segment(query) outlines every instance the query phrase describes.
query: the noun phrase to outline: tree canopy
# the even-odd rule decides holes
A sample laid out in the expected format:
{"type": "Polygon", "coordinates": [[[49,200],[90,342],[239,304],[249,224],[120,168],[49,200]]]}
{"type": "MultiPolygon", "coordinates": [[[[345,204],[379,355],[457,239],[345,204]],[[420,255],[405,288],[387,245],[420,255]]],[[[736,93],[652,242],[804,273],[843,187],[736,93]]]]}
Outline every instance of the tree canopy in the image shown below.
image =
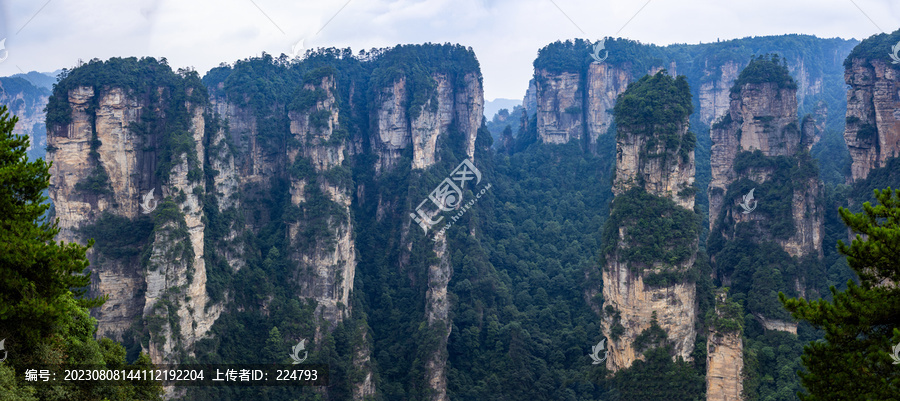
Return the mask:
{"type": "Polygon", "coordinates": [[[810,301],[800,298],[789,299],[780,293],[781,300],[797,319],[803,320],[824,331],[824,340],[810,343],[804,347],[803,362],[807,372],[800,372],[801,381],[809,394],[799,394],[803,401],[834,400],[900,399],[900,372],[892,360],[892,349],[900,340],[900,289],[897,285],[900,277],[900,190],[875,190],[878,205],[865,202],[862,213],[853,213],[844,207],[839,210],[845,224],[858,234],[849,246],[842,241],[838,242],[838,251],[847,256],[847,262],[859,277],[859,284],[849,281],[846,291],[838,291],[831,286],[832,300],[821,299],[810,301]]]}
{"type": "Polygon", "coordinates": [[[744,85],[749,84],[775,83],[779,88],[786,89],[797,89],[796,83],[791,76],[786,64],[786,59],[780,57],[776,54],[767,54],[758,56],[752,57],[749,63],[741,72],[731,89],[731,93],[737,93],[744,85]]]}

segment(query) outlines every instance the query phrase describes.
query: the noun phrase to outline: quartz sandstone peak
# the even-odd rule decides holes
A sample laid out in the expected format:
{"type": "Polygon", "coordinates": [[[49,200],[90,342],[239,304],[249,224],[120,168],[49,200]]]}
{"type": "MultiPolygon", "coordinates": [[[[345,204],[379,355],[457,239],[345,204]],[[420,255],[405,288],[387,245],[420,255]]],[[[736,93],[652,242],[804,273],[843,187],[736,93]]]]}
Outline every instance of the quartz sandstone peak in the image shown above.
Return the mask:
{"type": "MultiPolygon", "coordinates": [[[[667,198],[675,202],[674,207],[693,214],[694,194],[691,190],[694,180],[693,134],[688,131],[688,116],[690,112],[690,95],[686,82],[660,73],[650,77],[646,77],[629,87],[623,96],[633,93],[635,97],[623,102],[621,96],[616,108],[617,138],[616,175],[612,190],[617,197],[637,188],[655,197],[667,198]],[[676,121],[663,121],[636,117],[645,110],[643,106],[635,108],[639,104],[661,111],[657,108],[681,107],[671,113],[655,113],[654,116],[663,115],[675,116],[676,121]],[[651,97],[664,95],[671,96],[675,104],[651,97]],[[661,131],[672,136],[669,141],[658,139],[661,131]],[[658,126],[671,128],[667,130],[657,130],[658,126]]],[[[614,371],[630,367],[634,361],[644,357],[634,344],[640,334],[651,327],[654,318],[671,340],[675,355],[690,361],[696,335],[696,284],[690,281],[648,284],[646,280],[649,275],[664,272],[682,272],[692,268],[696,259],[698,238],[690,240],[688,257],[674,265],[669,265],[668,261],[655,261],[641,269],[635,268],[627,258],[627,249],[638,245],[628,242],[629,223],[624,222],[616,229],[615,250],[605,258],[605,264],[602,269],[604,309],[603,318],[603,334],[609,339],[607,368],[614,371]],[[619,334],[613,336],[613,327],[620,327],[619,334]]]]}
{"type": "MultiPolygon", "coordinates": [[[[146,350],[154,362],[171,361],[180,348],[189,350],[193,343],[205,336],[221,310],[221,305],[207,305],[203,212],[200,194],[194,188],[202,188],[202,183],[190,178],[190,170],[201,166],[191,165],[186,153],[174,159],[167,183],[158,181],[151,168],[156,155],[144,147],[155,143],[156,138],[139,136],[130,128],[146,113],[157,114],[158,110],[147,100],[122,87],[110,87],[99,90],[90,86],[78,86],[62,94],[71,109],[69,123],[48,126],[48,143],[53,150],[47,157],[52,161],[50,191],[60,220],[60,240],[86,243],[79,229],[95,224],[102,215],[109,214],[128,219],[140,218],[142,195],[161,187],[160,196],[173,198],[185,237],[172,237],[171,230],[178,222],[163,223],[149,239],[151,250],[145,271],[138,260],[104,257],[95,247],[88,255],[95,274],[91,290],[97,294],[109,294],[109,300],[94,313],[99,322],[98,335],[120,338],[135,317],[164,319],[177,325],[163,325],[151,334],[146,350]],[[97,167],[105,171],[108,177],[109,192],[88,194],[77,185],[97,167]],[[177,295],[168,290],[175,287],[184,289],[177,295]],[[183,249],[184,253],[172,252],[174,246],[183,249]],[[163,302],[175,307],[160,308],[163,302]],[[188,256],[171,258],[175,254],[188,256]],[[93,148],[97,156],[90,156],[93,148]]],[[[202,140],[205,124],[202,106],[188,103],[183,106],[188,116],[192,151],[202,155],[202,140]]],[[[168,89],[160,87],[157,93],[163,93],[168,89]]]]}
{"type": "MultiPolygon", "coordinates": [[[[802,125],[797,116],[797,86],[781,85],[775,82],[748,82],[732,88],[729,110],[713,124],[710,134],[712,141],[710,160],[712,174],[709,186],[710,218],[710,228],[713,229],[723,210],[737,223],[765,218],[759,214],[735,213],[736,205],[724,205],[725,199],[732,199],[735,195],[726,193],[728,186],[739,179],[746,178],[761,184],[771,179],[773,172],[764,168],[749,168],[739,174],[734,168],[736,158],[740,152],[759,151],[763,157],[795,156],[810,149],[816,137],[815,120],[805,119],[802,125]]],[[[789,238],[776,240],[791,256],[821,253],[823,211],[817,201],[821,192],[821,184],[816,176],[795,181],[791,212],[794,222],[794,234],[789,238]]]]}

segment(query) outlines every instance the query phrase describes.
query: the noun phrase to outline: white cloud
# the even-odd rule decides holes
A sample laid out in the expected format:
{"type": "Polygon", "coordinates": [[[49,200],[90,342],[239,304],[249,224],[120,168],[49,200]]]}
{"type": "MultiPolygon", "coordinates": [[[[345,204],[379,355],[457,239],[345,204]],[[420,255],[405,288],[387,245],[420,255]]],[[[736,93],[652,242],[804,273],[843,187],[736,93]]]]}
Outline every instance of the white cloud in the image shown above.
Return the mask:
{"type": "Polygon", "coordinates": [[[302,37],[307,48],[322,46],[351,47],[354,51],[403,43],[444,42],[459,43],[474,48],[483,69],[486,98],[521,98],[532,72],[531,64],[540,48],[553,41],[580,37],[595,40],[605,36],[619,36],[655,44],[712,42],[721,39],[792,33],[813,34],[822,37],[864,38],[879,32],[870,19],[888,33],[900,27],[900,3],[890,0],[855,0],[864,13],[848,0],[763,0],[752,2],[729,0],[666,1],[653,0],[635,16],[646,1],[554,0],[563,13],[549,0],[355,0],[293,1],[271,0],[181,1],[177,0],[97,1],[52,0],[39,12],[44,0],[0,2],[0,35],[7,38],[8,59],[0,65],[0,76],[31,70],[49,71],[74,65],[79,59],[148,55],[167,58],[172,67],[192,66],[202,72],[221,63],[258,55],[263,51],[276,55],[287,52],[302,37]]]}

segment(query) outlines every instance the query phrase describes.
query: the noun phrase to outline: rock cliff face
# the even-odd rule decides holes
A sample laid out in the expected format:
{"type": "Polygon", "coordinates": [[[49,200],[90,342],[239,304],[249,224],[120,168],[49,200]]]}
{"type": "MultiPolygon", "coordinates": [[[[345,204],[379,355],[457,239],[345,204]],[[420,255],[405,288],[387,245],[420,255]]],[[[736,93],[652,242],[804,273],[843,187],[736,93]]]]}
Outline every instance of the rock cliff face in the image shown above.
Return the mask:
{"type": "Polygon", "coordinates": [[[760,149],[765,156],[790,156],[798,149],[800,132],[796,114],[796,90],[786,88],[780,89],[773,82],[763,84],[747,84],[736,93],[732,93],[729,109],[712,128],[710,134],[712,141],[710,163],[712,171],[710,186],[710,216],[718,216],[722,206],[722,195],[729,184],[735,180],[736,174],[733,169],[735,157],[739,151],[760,149]]]}
{"type": "Polygon", "coordinates": [[[730,90],[742,67],[737,62],[731,61],[727,61],[717,68],[709,66],[703,70],[703,79],[698,92],[700,121],[709,126],[729,109],[731,100],[730,90]]]}
{"type": "MultiPolygon", "coordinates": [[[[243,203],[254,200],[254,195],[246,195],[275,184],[272,178],[286,177],[289,205],[306,217],[287,222],[287,235],[289,242],[289,259],[297,263],[291,277],[299,286],[298,298],[316,302],[314,344],[321,344],[327,333],[351,315],[350,300],[357,267],[357,252],[350,210],[353,194],[349,181],[349,155],[352,151],[347,127],[340,125],[341,110],[336,99],[338,89],[334,75],[327,75],[302,86],[304,93],[315,94],[315,100],[304,109],[289,111],[284,116],[275,112],[262,118],[277,121],[283,118],[287,128],[287,139],[283,147],[266,141],[259,132],[259,118],[255,112],[228,97],[223,84],[211,90],[212,107],[222,119],[222,126],[211,139],[209,163],[218,173],[214,178],[218,207],[222,210],[247,208],[243,203]],[[330,204],[329,212],[322,216],[307,216],[304,212],[312,203],[330,204]],[[315,230],[317,224],[325,229],[315,230]]],[[[360,345],[353,351],[353,363],[365,376],[353,385],[353,399],[361,400],[375,393],[369,348],[362,332],[360,345]]],[[[222,240],[221,252],[229,265],[236,270],[244,265],[244,248],[237,239],[245,230],[256,230],[261,221],[247,227],[231,226],[222,240]]]]}
{"type": "Polygon", "coordinates": [[[533,98],[537,115],[537,129],[540,140],[545,143],[558,144],[568,143],[573,140],[581,140],[587,134],[586,143],[593,150],[599,136],[606,134],[612,122],[612,109],[618,95],[622,93],[633,79],[630,73],[621,68],[604,63],[592,63],[587,67],[586,83],[581,74],[571,73],[553,73],[543,70],[536,70],[534,79],[526,95],[526,102],[533,98]]]}
{"type": "MultiPolygon", "coordinates": [[[[137,316],[152,322],[146,350],[155,362],[172,361],[179,352],[189,349],[194,342],[205,335],[221,311],[220,305],[208,305],[204,259],[204,229],[202,205],[203,184],[193,172],[202,167],[189,154],[202,154],[202,139],[205,127],[204,106],[184,103],[182,111],[188,115],[188,132],[189,150],[173,157],[167,180],[159,180],[151,168],[156,162],[154,147],[164,140],[156,135],[140,135],[130,128],[143,117],[155,116],[163,118],[160,108],[172,105],[153,102],[120,86],[99,90],[91,86],[80,86],[69,91],[65,100],[71,109],[68,123],[51,125],[48,143],[54,150],[48,157],[52,161],[50,195],[55,204],[60,223],[60,240],[87,242],[80,229],[99,224],[98,219],[103,215],[112,215],[131,220],[137,220],[143,211],[141,205],[166,208],[171,218],[165,221],[158,220],[149,240],[149,254],[145,264],[134,259],[113,257],[95,249],[88,253],[96,273],[93,291],[98,294],[110,294],[110,300],[95,313],[99,323],[98,334],[119,338],[137,316]],[[98,172],[103,172],[106,187],[84,189],[85,178],[98,177],[98,172]],[[145,201],[143,197],[156,190],[168,203],[162,204],[156,199],[145,201]]],[[[162,99],[168,99],[170,88],[161,87],[156,90],[162,99]]]]}
{"type": "MultiPolygon", "coordinates": [[[[111,202],[105,198],[86,196],[75,188],[81,179],[90,175],[89,153],[91,149],[92,127],[87,110],[95,95],[93,87],[78,87],[68,93],[68,102],[72,108],[71,121],[68,125],[51,127],[48,143],[55,149],[48,154],[48,159],[53,162],[49,192],[54,204],[60,227],[59,240],[67,242],[85,242],[77,233],[78,228],[97,219],[102,212],[111,208],[111,202]]],[[[143,313],[143,300],[131,298],[133,294],[140,292],[145,285],[140,272],[121,263],[110,262],[104,269],[95,269],[94,278],[98,293],[111,295],[97,316],[100,323],[98,329],[99,335],[119,335],[127,328],[132,318],[143,313]]],[[[123,207],[123,214],[127,217],[137,217],[137,196],[123,207]]],[[[122,112],[122,97],[106,97],[107,101],[117,99],[115,106],[122,112]]],[[[95,251],[91,251],[92,265],[97,266],[95,251]]],[[[135,193],[136,189],[119,188],[124,191],[135,193]]],[[[136,115],[136,106],[131,113],[132,122],[136,115]]],[[[107,110],[112,110],[113,104],[106,104],[107,110]]],[[[109,126],[106,121],[100,121],[100,125],[109,126]]],[[[121,95],[121,88],[112,90],[121,95]]],[[[116,179],[124,179],[120,173],[116,179]]],[[[114,148],[117,143],[109,143],[114,148]]],[[[135,159],[132,152],[132,164],[135,159]]]]}
{"type": "MultiPolygon", "coordinates": [[[[450,77],[440,72],[431,76],[436,84],[435,95],[425,102],[413,119],[407,111],[408,97],[406,80],[401,78],[381,90],[376,101],[377,109],[373,111],[374,124],[370,142],[377,157],[376,174],[382,174],[396,167],[401,155],[411,147],[412,155],[411,168],[415,170],[427,169],[439,161],[438,154],[440,144],[452,131],[461,136],[466,155],[470,160],[474,160],[476,136],[483,119],[483,90],[478,73],[466,73],[462,78],[464,86],[453,88],[450,77]]],[[[433,243],[433,250],[437,256],[437,263],[428,266],[425,312],[427,324],[442,333],[436,350],[432,352],[425,363],[426,383],[432,391],[431,400],[447,400],[447,342],[452,324],[449,318],[450,304],[447,289],[452,273],[447,242],[443,234],[439,232],[433,243]]],[[[419,229],[413,225],[405,228],[402,237],[404,253],[413,247],[408,242],[408,229],[419,229]]],[[[380,204],[392,203],[396,200],[379,199],[380,204]]]]}
{"type": "MultiPolygon", "coordinates": [[[[692,86],[699,123],[710,126],[728,111],[731,101],[730,90],[751,53],[746,53],[746,47],[756,47],[755,40],[742,39],[734,42],[747,41],[741,44],[703,44],[675,50],[657,49],[653,57],[641,56],[646,70],[637,71],[634,67],[637,60],[622,62],[593,62],[584,67],[568,66],[567,72],[559,72],[561,61],[552,56],[539,55],[533,79],[528,88],[523,103],[529,114],[538,113],[537,127],[540,140],[546,143],[563,143],[587,136],[583,143],[594,152],[597,137],[605,134],[609,126],[611,109],[618,95],[624,91],[629,83],[638,79],[644,74],[654,74],[665,67],[671,75],[677,75],[676,70],[686,74],[692,86]],[[724,48],[735,52],[722,55],[724,48]],[[717,49],[707,53],[707,47],[717,49]]],[[[793,102],[799,103],[802,114],[814,113],[821,130],[827,122],[833,130],[838,123],[829,118],[829,108],[820,106],[833,94],[828,87],[836,84],[831,77],[853,45],[853,41],[822,41],[815,44],[823,53],[823,62],[810,63],[799,56],[786,59],[786,66],[796,81],[797,89],[793,102]]],[[[589,52],[562,44],[556,44],[555,52],[589,52]]],[[[762,52],[792,53],[767,43],[762,52]]],[[[574,58],[581,58],[584,54],[577,54],[574,58]]]]}
{"type": "Polygon", "coordinates": [[[798,322],[785,321],[776,319],[769,319],[765,317],[760,314],[755,314],[756,319],[759,320],[760,324],[767,330],[772,330],[788,332],[792,334],[797,334],[797,330],[798,322]]]}
{"type": "MultiPolygon", "coordinates": [[[[583,140],[590,150],[595,151],[598,138],[607,133],[613,122],[612,110],[619,95],[625,91],[630,83],[639,78],[634,76],[630,70],[630,65],[614,65],[603,62],[594,62],[587,65],[585,74],[578,74],[571,72],[553,73],[539,69],[535,71],[535,77],[530,84],[524,100],[527,112],[537,112],[537,129],[540,140],[545,143],[558,144],[567,143],[573,140],[583,140]],[[534,104],[534,110],[528,109],[530,102],[534,104]]],[[[720,86],[726,83],[730,89],[732,79],[730,67],[726,64],[719,83],[712,82],[701,87],[700,112],[705,116],[727,108],[727,97],[723,101],[720,86]]],[[[677,62],[672,61],[665,67],[671,75],[676,75],[677,62]]],[[[665,68],[658,65],[648,69],[646,73],[652,75],[665,68]]]]}
{"type": "MultiPolygon", "coordinates": [[[[238,213],[243,208],[241,188],[248,178],[242,174],[241,159],[233,145],[242,134],[246,135],[249,130],[246,125],[249,116],[221,99],[211,95],[211,107],[215,125],[208,130],[207,147],[205,151],[207,168],[216,172],[207,191],[210,199],[215,199],[215,209],[220,212],[238,213]]],[[[211,238],[218,252],[213,255],[221,257],[234,271],[238,271],[246,265],[244,243],[238,238],[246,229],[234,221],[229,221],[221,238],[211,238]]]]}
{"type": "Polygon", "coordinates": [[[372,142],[379,159],[376,165],[376,172],[392,168],[397,162],[401,155],[401,150],[407,148],[411,141],[411,136],[406,108],[407,99],[406,82],[405,77],[394,82],[389,88],[383,88],[379,98],[379,105],[376,119],[378,123],[377,133],[372,142]]]}
{"type": "Polygon", "coordinates": [[[432,354],[426,363],[426,382],[434,392],[430,399],[436,401],[445,401],[449,400],[447,393],[447,341],[449,337],[451,322],[449,318],[450,304],[447,289],[452,273],[447,246],[447,242],[444,232],[435,233],[435,252],[439,263],[429,266],[428,273],[429,286],[426,295],[426,314],[428,325],[435,327],[440,327],[445,334],[440,338],[440,343],[437,351],[432,354]]]}
{"type": "MultiPolygon", "coordinates": [[[[289,236],[294,246],[300,249],[295,257],[300,262],[296,279],[301,285],[300,297],[316,300],[318,306],[317,313],[333,326],[348,316],[349,299],[356,270],[356,247],[352,236],[353,228],[350,219],[351,188],[345,183],[324,179],[312,180],[308,177],[291,177],[290,181],[292,205],[300,207],[310,198],[309,191],[314,185],[318,185],[318,190],[337,206],[340,212],[327,217],[329,229],[328,234],[315,239],[314,246],[304,248],[301,244],[302,238],[301,231],[307,223],[300,221],[289,224],[289,236]]],[[[304,89],[310,91],[320,91],[325,94],[308,110],[289,114],[291,133],[299,148],[288,147],[288,162],[294,166],[300,157],[310,163],[317,174],[323,174],[333,169],[342,169],[347,152],[347,138],[337,138],[338,132],[347,132],[339,124],[339,111],[335,101],[335,82],[333,76],[327,76],[316,84],[306,84],[304,89]],[[312,115],[324,112],[326,117],[319,125],[312,124],[312,115]]]]}
{"type": "MultiPolygon", "coordinates": [[[[668,157],[648,157],[648,154],[655,155],[662,155],[667,154],[666,143],[662,141],[654,141],[655,146],[648,148],[649,137],[644,135],[636,135],[630,132],[628,128],[622,127],[617,136],[616,174],[613,186],[613,193],[619,196],[635,186],[640,186],[648,193],[658,196],[673,199],[679,206],[692,211],[695,203],[693,193],[686,195],[684,191],[693,189],[695,173],[695,163],[692,149],[688,158],[683,158],[673,154],[668,157]]],[[[690,135],[687,123],[681,125],[677,134],[681,138],[690,135]]]]}
{"type": "MultiPolygon", "coordinates": [[[[664,260],[653,261],[641,269],[636,269],[627,257],[630,248],[641,245],[629,241],[629,231],[637,229],[632,221],[621,221],[615,229],[618,234],[614,252],[606,257],[603,273],[603,296],[604,302],[603,333],[609,339],[607,368],[614,371],[627,368],[637,359],[642,359],[641,350],[635,349],[634,340],[645,330],[650,328],[654,318],[666,332],[674,348],[675,355],[690,361],[696,335],[696,283],[690,282],[646,283],[648,277],[657,274],[686,271],[692,268],[696,259],[698,238],[689,239],[688,257],[673,265],[664,260]],[[614,327],[620,327],[619,334],[613,335],[614,327]]],[[[617,129],[616,175],[612,190],[617,197],[637,188],[655,197],[666,198],[675,202],[674,208],[693,214],[694,191],[680,191],[692,187],[694,176],[693,134],[688,132],[689,103],[686,112],[674,123],[677,127],[673,134],[679,144],[677,148],[666,148],[666,141],[657,138],[657,132],[669,124],[665,121],[641,120],[640,125],[618,124],[617,129]]],[[[676,81],[661,73],[648,80],[642,79],[639,84],[647,85],[651,82],[676,81]]],[[[686,83],[683,88],[685,98],[688,103],[690,97],[686,83]]],[[[671,105],[653,103],[650,99],[651,107],[670,107],[671,105]]]]}
{"type": "MultiPolygon", "coordinates": [[[[762,83],[748,83],[732,93],[729,110],[713,126],[710,132],[712,141],[710,165],[713,173],[709,187],[710,211],[710,229],[714,228],[724,206],[729,217],[737,223],[763,218],[757,215],[733,211],[738,205],[723,205],[724,200],[735,196],[726,194],[728,186],[737,180],[745,178],[760,184],[770,180],[774,172],[770,167],[752,167],[739,172],[735,171],[735,160],[741,151],[760,151],[764,157],[793,156],[800,152],[809,150],[815,137],[815,126],[811,119],[800,126],[797,116],[796,88],[780,87],[773,82],[762,83]]],[[[795,182],[791,205],[791,213],[794,220],[794,234],[789,238],[777,240],[790,255],[821,254],[823,210],[816,204],[821,192],[821,184],[815,176],[795,182]]]]}
{"type": "Polygon", "coordinates": [[[818,177],[810,177],[803,179],[799,179],[792,196],[793,207],[791,211],[794,224],[795,234],[784,240],[777,241],[789,255],[797,257],[808,255],[815,255],[820,258],[823,253],[822,247],[824,216],[824,210],[819,201],[823,193],[823,185],[818,177]]]}
{"type": "Polygon", "coordinates": [[[523,99],[523,107],[526,113],[526,117],[530,116],[536,113],[537,109],[537,98],[536,89],[537,91],[535,80],[531,79],[527,88],[526,93],[523,99]]]}
{"type": "Polygon", "coordinates": [[[743,342],[740,333],[726,333],[722,334],[711,333],[707,340],[707,372],[706,377],[707,401],[734,401],[743,400],[743,342]]]}
{"type": "Polygon", "coordinates": [[[743,389],[744,385],[744,347],[742,335],[742,328],[739,323],[740,315],[743,311],[735,302],[727,303],[727,291],[719,290],[716,295],[715,315],[710,323],[709,334],[706,341],[706,401],[735,401],[744,399],[743,389]]]}
{"type": "Polygon", "coordinates": [[[875,168],[884,167],[887,159],[900,156],[900,97],[900,72],[886,60],[874,60],[852,59],[852,66],[845,71],[845,81],[850,87],[847,92],[847,104],[846,125],[844,135],[852,160],[850,181],[867,178],[868,172],[875,168]]]}
{"type": "Polygon", "coordinates": [[[614,67],[604,63],[593,63],[588,66],[587,81],[587,105],[586,109],[587,129],[591,146],[593,150],[599,137],[607,133],[613,121],[612,111],[618,96],[626,90],[628,85],[633,79],[628,72],[620,68],[614,67]]]}
{"type": "Polygon", "coordinates": [[[412,145],[412,169],[422,169],[432,166],[436,161],[438,139],[449,130],[450,124],[455,122],[457,129],[466,137],[465,148],[470,159],[474,154],[476,132],[482,123],[484,102],[483,97],[483,89],[477,75],[473,73],[466,74],[463,79],[465,86],[460,88],[453,88],[448,76],[442,73],[435,73],[432,77],[436,85],[435,96],[427,100],[414,118],[410,118],[407,107],[409,100],[406,79],[402,77],[394,81],[391,86],[381,89],[377,100],[373,118],[377,125],[371,138],[373,148],[379,159],[376,165],[376,172],[387,170],[395,166],[403,151],[412,145]]]}
{"type": "MultiPolygon", "coordinates": [[[[743,343],[741,330],[733,327],[719,331],[713,326],[709,331],[707,342],[707,370],[706,375],[707,401],[737,401],[743,399],[743,343]]],[[[715,320],[733,318],[735,316],[727,316],[726,312],[722,310],[727,295],[724,291],[716,294],[715,320]]]]}
{"type": "Polygon", "coordinates": [[[580,75],[575,73],[565,73],[553,74],[539,69],[535,74],[537,101],[537,123],[540,140],[545,143],[556,144],[567,143],[571,140],[580,140],[583,135],[584,126],[583,107],[583,87],[580,75]]]}
{"type": "MultiPolygon", "coordinates": [[[[292,298],[316,304],[306,335],[316,352],[336,327],[351,327],[353,348],[344,356],[357,374],[349,386],[353,399],[363,400],[376,394],[375,365],[365,319],[354,315],[352,294],[359,260],[353,202],[367,197],[365,184],[354,185],[353,167],[375,171],[370,186],[398,184],[378,181],[405,159],[416,175],[441,162],[442,146],[453,145],[452,152],[473,161],[477,134],[483,119],[483,90],[478,69],[457,75],[436,68],[431,75],[424,103],[411,110],[412,95],[421,96],[421,82],[408,84],[409,77],[402,74],[382,88],[367,88],[364,80],[347,79],[336,67],[304,72],[302,78],[272,59],[250,60],[291,78],[296,86],[279,100],[254,101],[258,88],[236,87],[228,74],[248,74],[231,67],[219,68],[206,87],[188,71],[179,76],[152,59],[93,62],[81,68],[105,68],[103,75],[77,70],[49,100],[53,109],[49,142],[53,164],[50,194],[60,221],[60,240],[85,243],[92,236],[102,245],[90,250],[94,294],[109,294],[111,299],[94,313],[99,321],[98,335],[137,339],[155,363],[176,362],[194,353],[193,344],[206,336],[226,305],[261,308],[259,313],[268,314],[272,296],[256,298],[257,305],[243,305],[223,277],[249,267],[257,271],[267,255],[284,262],[292,298]],[[115,85],[95,81],[98,75],[116,77],[116,62],[151,67],[146,82],[156,79],[164,84],[115,85]],[[273,226],[271,205],[283,202],[283,235],[261,249],[251,239],[273,226]],[[104,235],[130,231],[136,233],[125,250],[107,246],[112,241],[104,235]]],[[[438,256],[421,285],[425,314],[418,318],[441,336],[436,348],[428,350],[423,380],[435,400],[447,400],[447,343],[451,328],[448,286],[452,274],[449,245],[440,233],[438,241],[428,242],[438,256]]],[[[402,198],[375,199],[388,205],[380,210],[412,229],[407,212],[393,210],[409,201],[402,198]]],[[[397,245],[402,253],[411,251],[410,236],[404,234],[397,245]]]]}
{"type": "Polygon", "coordinates": [[[283,165],[284,153],[276,151],[270,147],[263,146],[259,133],[258,121],[252,110],[248,107],[243,107],[220,92],[221,88],[210,88],[210,101],[213,109],[227,127],[227,131],[223,129],[217,146],[227,146],[225,140],[231,143],[232,148],[223,157],[218,163],[228,163],[229,168],[232,162],[240,180],[240,186],[250,184],[257,186],[265,186],[270,178],[278,172],[283,165]]]}
{"type": "MultiPolygon", "coordinates": [[[[745,303],[745,314],[755,316],[764,329],[796,333],[797,324],[791,321],[774,295],[779,291],[795,296],[813,296],[817,289],[805,283],[823,254],[822,243],[824,232],[823,186],[809,152],[819,130],[813,117],[804,118],[802,125],[797,117],[797,85],[782,62],[774,57],[753,59],[741,73],[732,91],[729,110],[713,124],[710,134],[712,140],[711,155],[712,176],[709,189],[711,230],[708,248],[715,278],[721,285],[743,292],[742,296],[755,296],[755,301],[745,303]],[[754,276],[752,282],[738,278],[738,274],[754,276]],[[764,284],[763,277],[774,279],[764,284]]],[[[707,377],[708,399],[740,399],[740,373],[724,361],[740,358],[740,334],[731,329],[708,336],[708,366],[707,377]]]]}
{"type": "MultiPolygon", "coordinates": [[[[655,311],[659,326],[664,329],[672,341],[677,356],[690,360],[696,337],[696,283],[680,283],[664,286],[649,286],[644,284],[644,275],[632,272],[627,265],[609,257],[603,273],[604,286],[603,294],[606,305],[612,306],[619,315],[619,319],[624,330],[618,339],[610,339],[608,346],[607,368],[614,371],[630,367],[633,362],[644,357],[634,346],[635,339],[645,330],[651,327],[651,321],[655,311]]],[[[604,314],[604,335],[610,338],[614,324],[614,317],[604,314]]],[[[676,267],[683,270],[691,267],[695,258],[691,258],[688,262],[676,267]]]]}

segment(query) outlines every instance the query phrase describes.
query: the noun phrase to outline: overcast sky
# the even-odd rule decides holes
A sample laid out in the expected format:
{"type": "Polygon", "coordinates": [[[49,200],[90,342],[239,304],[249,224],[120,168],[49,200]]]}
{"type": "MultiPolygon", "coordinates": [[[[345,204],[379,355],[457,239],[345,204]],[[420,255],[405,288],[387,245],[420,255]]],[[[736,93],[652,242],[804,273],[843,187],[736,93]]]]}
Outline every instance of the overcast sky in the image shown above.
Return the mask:
{"type": "Polygon", "coordinates": [[[166,57],[172,68],[192,66],[202,74],[219,64],[262,54],[291,54],[292,46],[302,39],[304,47],[350,47],[354,50],[390,46],[400,43],[449,42],[472,46],[482,66],[486,99],[522,97],[532,72],[532,64],[538,49],[551,42],[579,37],[594,40],[607,36],[622,37],[655,44],[696,43],[743,37],[792,33],[811,34],[821,37],[862,38],[900,28],[900,0],[710,0],[688,1],[658,0],[612,1],[567,0],[325,0],[310,1],[254,0],[195,1],[191,0],[110,0],[90,1],[58,0],[0,1],[0,39],[5,38],[5,52],[0,50],[0,77],[33,70],[45,72],[76,65],[78,59],[107,58],[115,56],[145,56],[166,57]]]}

